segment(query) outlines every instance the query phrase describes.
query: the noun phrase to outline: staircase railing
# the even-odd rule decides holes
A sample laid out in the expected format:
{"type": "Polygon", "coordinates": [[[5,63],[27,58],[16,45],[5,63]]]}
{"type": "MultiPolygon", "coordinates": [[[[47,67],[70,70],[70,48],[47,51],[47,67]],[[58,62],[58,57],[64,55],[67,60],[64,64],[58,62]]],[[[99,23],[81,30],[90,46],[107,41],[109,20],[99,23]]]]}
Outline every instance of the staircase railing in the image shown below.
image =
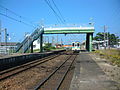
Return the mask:
{"type": "Polygon", "coordinates": [[[30,47],[33,42],[39,38],[39,36],[43,34],[44,28],[42,26],[39,30],[38,27],[31,35],[26,37],[16,49],[16,53],[17,52],[21,49],[23,49],[23,53],[25,53],[30,47]]]}

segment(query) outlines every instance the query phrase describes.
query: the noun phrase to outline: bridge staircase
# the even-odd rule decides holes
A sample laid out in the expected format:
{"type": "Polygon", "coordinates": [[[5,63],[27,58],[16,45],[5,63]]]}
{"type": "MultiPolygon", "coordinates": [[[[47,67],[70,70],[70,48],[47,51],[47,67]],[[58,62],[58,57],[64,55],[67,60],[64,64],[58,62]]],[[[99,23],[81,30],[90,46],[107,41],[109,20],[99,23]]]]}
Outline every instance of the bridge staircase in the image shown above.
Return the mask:
{"type": "Polygon", "coordinates": [[[22,41],[20,45],[17,46],[16,51],[17,52],[18,52],[22,49],[23,54],[24,53],[27,52],[27,51],[33,43],[33,42],[39,38],[43,33],[44,32],[44,28],[42,27],[40,28],[38,30],[38,28],[29,36],[28,36],[22,41]]]}

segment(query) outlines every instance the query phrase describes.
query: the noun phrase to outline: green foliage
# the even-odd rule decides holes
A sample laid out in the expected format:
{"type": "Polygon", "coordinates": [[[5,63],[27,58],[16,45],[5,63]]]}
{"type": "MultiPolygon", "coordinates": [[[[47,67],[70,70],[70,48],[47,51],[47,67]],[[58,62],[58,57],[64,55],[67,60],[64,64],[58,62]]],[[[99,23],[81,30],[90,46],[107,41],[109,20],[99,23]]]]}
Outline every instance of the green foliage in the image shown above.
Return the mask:
{"type": "Polygon", "coordinates": [[[93,52],[97,54],[98,54],[103,58],[109,59],[112,63],[113,65],[117,65],[120,66],[120,50],[111,49],[109,50],[97,50],[93,52]]]}
{"type": "Polygon", "coordinates": [[[35,49],[34,52],[40,52],[40,49],[35,49]]]}
{"type": "MultiPolygon", "coordinates": [[[[105,36],[106,39],[108,35],[109,45],[111,45],[112,46],[118,44],[119,38],[119,37],[114,34],[106,33],[105,34],[106,38],[105,36]]],[[[100,33],[97,33],[95,37],[92,39],[99,41],[103,41],[104,39],[104,33],[102,32],[98,32],[100,33]]]]}
{"type": "Polygon", "coordinates": [[[95,37],[92,39],[99,41],[103,41],[104,39],[104,33],[98,32],[100,33],[97,33],[95,37]]]}
{"type": "Polygon", "coordinates": [[[109,39],[110,40],[109,45],[116,45],[118,42],[118,38],[120,37],[116,36],[114,35],[116,34],[110,34],[109,39]]]}
{"type": "Polygon", "coordinates": [[[50,51],[54,49],[55,49],[57,48],[53,47],[51,43],[46,43],[44,47],[42,48],[46,51],[50,51]]]}

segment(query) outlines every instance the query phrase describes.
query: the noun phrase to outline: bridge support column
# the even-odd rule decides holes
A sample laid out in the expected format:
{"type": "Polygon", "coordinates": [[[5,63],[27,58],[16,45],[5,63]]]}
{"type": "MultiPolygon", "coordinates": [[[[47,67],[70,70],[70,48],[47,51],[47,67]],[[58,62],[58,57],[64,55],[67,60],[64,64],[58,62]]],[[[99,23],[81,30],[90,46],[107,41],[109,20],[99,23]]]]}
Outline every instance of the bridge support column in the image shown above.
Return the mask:
{"type": "Polygon", "coordinates": [[[43,38],[43,34],[41,34],[39,40],[40,38],[40,52],[43,52],[43,46],[42,48],[43,38]]]}
{"type": "Polygon", "coordinates": [[[86,50],[90,52],[92,51],[92,45],[93,33],[87,33],[86,38],[86,50]]]}
{"type": "Polygon", "coordinates": [[[31,48],[31,53],[33,53],[33,43],[32,41],[31,48]]]}
{"type": "Polygon", "coordinates": [[[86,34],[86,50],[89,51],[89,36],[90,35],[86,34]]]}

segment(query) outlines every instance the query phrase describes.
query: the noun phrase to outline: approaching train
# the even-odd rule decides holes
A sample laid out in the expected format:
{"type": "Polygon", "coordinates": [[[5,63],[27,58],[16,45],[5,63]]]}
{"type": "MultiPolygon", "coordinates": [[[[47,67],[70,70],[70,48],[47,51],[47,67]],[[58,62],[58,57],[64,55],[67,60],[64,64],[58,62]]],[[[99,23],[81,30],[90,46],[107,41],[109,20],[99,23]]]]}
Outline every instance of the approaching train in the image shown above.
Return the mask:
{"type": "Polygon", "coordinates": [[[72,45],[72,50],[75,51],[79,51],[81,47],[80,46],[80,42],[73,42],[72,45]]]}

